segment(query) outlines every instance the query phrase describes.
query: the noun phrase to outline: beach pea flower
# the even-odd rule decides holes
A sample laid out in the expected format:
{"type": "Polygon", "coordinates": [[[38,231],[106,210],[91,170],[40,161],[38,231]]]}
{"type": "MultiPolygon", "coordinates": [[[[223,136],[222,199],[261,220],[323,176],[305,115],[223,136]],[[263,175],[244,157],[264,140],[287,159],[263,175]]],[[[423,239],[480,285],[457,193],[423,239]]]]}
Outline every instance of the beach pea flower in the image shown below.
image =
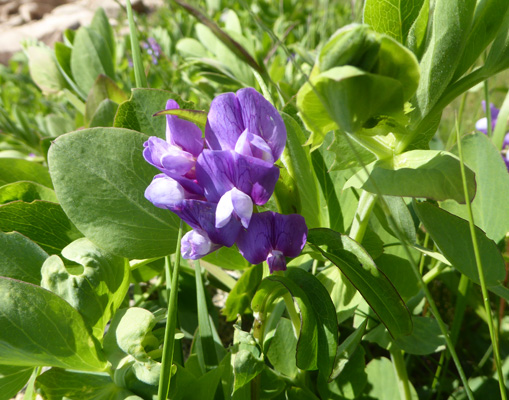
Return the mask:
{"type": "Polygon", "coordinates": [[[205,137],[210,150],[235,150],[241,154],[261,159],[273,163],[279,159],[285,147],[287,135],[286,128],[282,119],[275,107],[253,88],[245,88],[233,93],[226,93],[218,96],[212,101],[205,130],[205,137]]]}
{"type": "Polygon", "coordinates": [[[230,220],[231,216],[238,218],[244,227],[248,228],[253,210],[253,204],[262,205],[268,201],[272,194],[279,176],[279,169],[271,163],[257,158],[243,155],[233,151],[216,151],[205,149],[197,159],[196,172],[197,182],[203,189],[205,198],[209,201],[218,204],[215,221],[216,227],[221,227],[230,220]]]}
{"type": "Polygon", "coordinates": [[[212,242],[206,232],[200,229],[193,229],[185,234],[182,238],[181,243],[181,254],[184,259],[192,259],[194,260],[199,259],[212,252],[220,248],[221,246],[212,242]]]}
{"type": "Polygon", "coordinates": [[[286,270],[286,257],[295,257],[299,255],[306,242],[308,230],[303,217],[297,214],[283,215],[269,211],[253,215],[248,229],[240,232],[236,243],[239,250],[244,257],[252,264],[256,264],[267,261],[271,273],[280,270],[286,270]]]}

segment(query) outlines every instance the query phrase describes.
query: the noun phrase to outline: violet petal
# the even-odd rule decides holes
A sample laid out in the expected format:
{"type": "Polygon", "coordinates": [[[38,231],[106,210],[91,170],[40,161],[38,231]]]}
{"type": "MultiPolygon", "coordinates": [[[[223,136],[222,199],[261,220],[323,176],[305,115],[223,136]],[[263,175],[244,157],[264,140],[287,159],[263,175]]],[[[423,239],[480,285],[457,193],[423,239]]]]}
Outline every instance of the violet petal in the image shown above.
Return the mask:
{"type": "Polygon", "coordinates": [[[218,228],[224,227],[230,220],[233,214],[240,219],[242,225],[246,228],[248,227],[253,211],[253,202],[249,196],[235,188],[233,188],[222,196],[217,205],[215,225],[218,228]]]}
{"type": "Polygon", "coordinates": [[[253,134],[246,130],[245,130],[239,138],[236,144],[235,149],[236,152],[243,155],[255,157],[274,164],[274,158],[272,154],[272,150],[262,137],[253,134]]]}
{"type": "MultiPolygon", "coordinates": [[[[200,128],[192,122],[181,119],[179,117],[172,115],[166,115],[166,138],[169,143],[178,146],[183,150],[192,154],[195,158],[200,154],[203,149],[204,144],[202,136],[202,132],[200,128]]],[[[175,109],[180,109],[178,104],[175,100],[171,99],[167,101],[166,110],[175,109]]]]}
{"type": "Polygon", "coordinates": [[[211,241],[206,232],[200,229],[194,229],[191,231],[186,233],[183,237],[181,241],[181,254],[184,259],[191,259],[195,260],[201,258],[206,255],[216,250],[222,246],[216,244],[211,241]]]}
{"type": "Polygon", "coordinates": [[[273,217],[271,212],[263,212],[265,213],[253,214],[248,229],[240,232],[236,243],[239,250],[246,260],[253,264],[257,264],[266,260],[269,253],[273,250],[272,243],[272,233],[273,217]]]}
{"type": "Polygon", "coordinates": [[[145,191],[145,197],[157,207],[165,209],[170,209],[174,207],[177,207],[182,204],[185,198],[185,192],[183,187],[175,180],[163,174],[155,175],[155,177],[145,191]]]}
{"type": "Polygon", "coordinates": [[[208,115],[205,131],[205,137],[209,148],[213,150],[233,150],[238,139],[244,129],[241,111],[239,102],[234,93],[225,93],[218,96],[212,101],[208,115]]]}
{"type": "Polygon", "coordinates": [[[252,88],[247,88],[237,91],[237,97],[239,102],[245,129],[252,133],[261,137],[266,141],[271,149],[274,160],[279,159],[285,147],[287,135],[286,128],[281,116],[273,105],[268,101],[258,92],[252,88]]]}
{"type": "Polygon", "coordinates": [[[306,242],[308,230],[306,225],[305,220],[302,216],[297,214],[283,215],[274,212],[274,249],[281,251],[287,257],[297,257],[301,252],[306,242]]]}

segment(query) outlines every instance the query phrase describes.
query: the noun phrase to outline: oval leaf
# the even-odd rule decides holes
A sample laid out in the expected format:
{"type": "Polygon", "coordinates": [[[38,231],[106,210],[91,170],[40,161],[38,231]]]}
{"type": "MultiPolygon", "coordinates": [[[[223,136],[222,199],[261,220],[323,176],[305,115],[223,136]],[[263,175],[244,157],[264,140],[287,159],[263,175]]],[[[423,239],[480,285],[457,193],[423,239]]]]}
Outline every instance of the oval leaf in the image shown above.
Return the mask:
{"type": "Polygon", "coordinates": [[[100,371],[106,369],[106,362],[93,338],[88,331],[80,314],[64,300],[52,293],[35,285],[8,278],[0,278],[0,331],[0,351],[3,363],[21,366],[50,366],[89,371],[100,371]]]}
{"type": "Polygon", "coordinates": [[[52,145],[48,154],[48,160],[57,195],[68,216],[90,240],[111,253],[129,258],[142,259],[166,255],[173,251],[175,247],[179,223],[177,217],[169,211],[157,208],[144,198],[144,191],[158,171],[145,161],[142,154],[143,144],[147,137],[141,133],[118,128],[94,128],[73,132],[59,137],[52,145]]]}

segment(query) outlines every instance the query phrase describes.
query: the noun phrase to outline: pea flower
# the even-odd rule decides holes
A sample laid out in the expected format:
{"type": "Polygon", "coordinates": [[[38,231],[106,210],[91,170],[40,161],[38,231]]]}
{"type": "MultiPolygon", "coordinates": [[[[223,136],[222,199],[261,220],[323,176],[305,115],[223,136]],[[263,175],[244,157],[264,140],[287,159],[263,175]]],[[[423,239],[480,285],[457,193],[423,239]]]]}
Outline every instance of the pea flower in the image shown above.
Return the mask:
{"type": "MultiPolygon", "coordinates": [[[[508,170],[509,170],[509,133],[506,133],[503,143],[502,148],[501,154],[504,161],[508,170]]],[[[488,134],[488,125],[487,116],[477,121],[475,125],[476,129],[486,135],[488,134]]],[[[499,112],[500,110],[492,104],[490,103],[491,124],[493,129],[495,128],[498,118],[499,112]]],[[[486,102],[482,100],[482,106],[486,111],[486,102]]]]}
{"type": "Polygon", "coordinates": [[[204,150],[198,158],[196,168],[197,182],[203,189],[207,200],[218,204],[215,221],[217,227],[223,226],[233,216],[239,219],[244,227],[248,228],[253,210],[253,204],[262,205],[268,201],[273,192],[279,176],[279,169],[272,164],[260,159],[240,154],[235,151],[224,151],[204,150]]]}
{"type": "Polygon", "coordinates": [[[212,101],[205,130],[205,137],[210,150],[234,150],[240,154],[257,158],[272,163],[278,160],[284,150],[287,135],[285,125],[280,115],[271,103],[253,88],[245,88],[233,93],[226,93],[218,96],[212,101]]]}
{"type": "Polygon", "coordinates": [[[251,264],[256,264],[267,261],[271,273],[275,271],[286,270],[286,257],[295,257],[299,255],[306,242],[308,230],[303,217],[297,214],[283,215],[269,211],[253,215],[248,229],[241,231],[236,242],[240,252],[251,264]]]}

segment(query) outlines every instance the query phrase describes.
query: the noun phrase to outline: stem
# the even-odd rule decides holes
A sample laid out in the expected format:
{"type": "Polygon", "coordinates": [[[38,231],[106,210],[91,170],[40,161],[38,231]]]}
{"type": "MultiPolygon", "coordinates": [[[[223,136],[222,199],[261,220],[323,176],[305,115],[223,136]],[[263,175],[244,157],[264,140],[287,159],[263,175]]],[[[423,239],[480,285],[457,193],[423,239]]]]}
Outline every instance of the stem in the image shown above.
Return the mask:
{"type": "Polygon", "coordinates": [[[485,110],[487,121],[487,133],[489,138],[492,138],[493,129],[491,115],[491,110],[489,97],[489,93],[488,80],[484,80],[484,92],[486,108],[485,110]]]}
{"type": "MultiPolygon", "coordinates": [[[[300,316],[295,307],[295,304],[291,295],[288,291],[283,296],[284,301],[291,321],[297,338],[298,338],[300,334],[300,330],[301,322],[300,316]]],[[[284,271],[274,271],[274,275],[284,276],[284,271]]]]}
{"type": "Polygon", "coordinates": [[[356,213],[353,220],[349,236],[354,240],[359,243],[361,243],[365,234],[368,224],[371,213],[376,203],[377,197],[376,195],[365,191],[363,191],[359,199],[357,208],[356,213]]]}
{"type": "Polygon", "coordinates": [[[135,24],[130,0],[126,1],[127,18],[128,16],[130,34],[131,46],[133,61],[136,85],[137,88],[144,88],[148,87],[141,58],[140,48],[135,24]]]}
{"type": "Polygon", "coordinates": [[[489,301],[489,296],[485,280],[482,262],[481,259],[475,230],[474,219],[466,182],[465,167],[464,168],[461,140],[459,130],[459,129],[456,130],[457,142],[463,185],[465,196],[465,202],[467,207],[471,237],[480,281],[484,304],[488,319],[488,325],[496,364],[500,391],[502,400],[507,400],[504,378],[500,358],[497,336],[494,327],[493,318],[489,301]]]}
{"type": "MultiPolygon", "coordinates": [[[[424,268],[425,260],[425,255],[426,254],[422,253],[419,265],[419,271],[422,276],[424,268]]],[[[426,232],[423,244],[424,249],[425,248],[427,248],[429,241],[430,236],[428,232],[426,232]]]]}
{"type": "Polygon", "coordinates": [[[390,353],[393,364],[398,382],[398,385],[401,399],[406,400],[412,400],[412,398],[407,372],[402,350],[394,348],[395,347],[391,346],[390,353]]]}
{"type": "MultiPolygon", "coordinates": [[[[158,400],[167,400],[171,379],[171,370],[173,363],[173,359],[175,335],[176,321],[177,320],[178,284],[180,261],[180,249],[183,227],[183,223],[181,219],[177,238],[177,242],[175,254],[175,264],[171,281],[171,288],[168,287],[168,279],[166,285],[169,292],[169,300],[167,320],[164,339],[163,352],[161,370],[158,391],[158,400]]],[[[170,276],[169,259],[166,265],[166,277],[170,276]]]]}

